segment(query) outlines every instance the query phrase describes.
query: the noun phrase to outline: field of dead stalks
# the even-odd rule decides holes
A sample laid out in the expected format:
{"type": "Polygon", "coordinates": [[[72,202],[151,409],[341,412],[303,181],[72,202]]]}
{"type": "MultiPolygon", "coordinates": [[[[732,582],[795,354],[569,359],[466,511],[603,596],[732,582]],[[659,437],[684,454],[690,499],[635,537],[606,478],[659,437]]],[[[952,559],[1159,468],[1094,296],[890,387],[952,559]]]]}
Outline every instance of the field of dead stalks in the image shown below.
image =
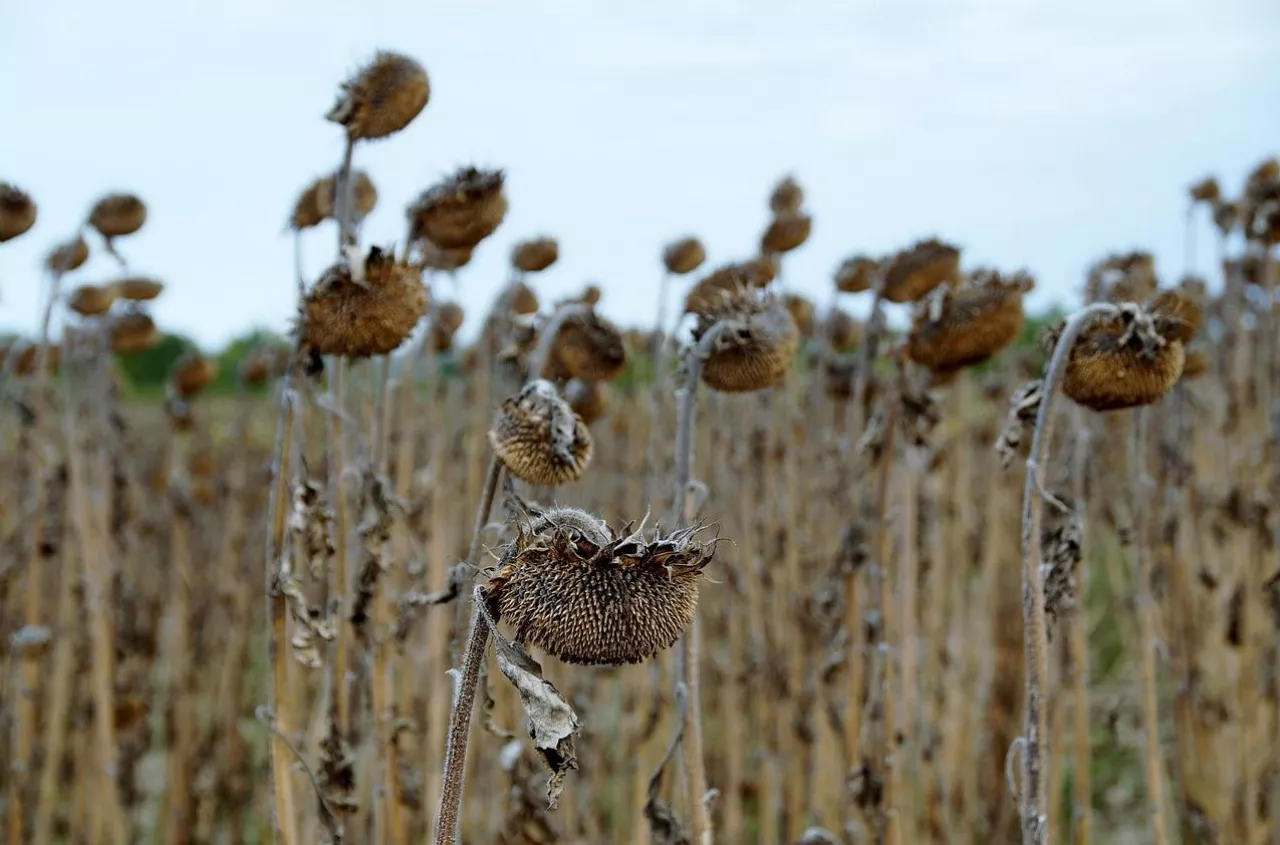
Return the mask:
{"type": "MultiPolygon", "coordinates": [[[[193,350],[174,362],[163,400],[133,397],[121,367],[162,338],[148,311],[164,284],[129,272],[128,237],[146,224],[147,205],[129,193],[97,199],[80,231],[49,251],[44,321],[3,346],[0,427],[0,843],[473,843],[487,845],[930,843],[1280,843],[1280,358],[1277,319],[1280,163],[1265,160],[1230,199],[1213,179],[1191,187],[1188,238],[1212,223],[1218,259],[1213,277],[1170,279],[1142,252],[1102,257],[1081,282],[1078,310],[1037,330],[1022,304],[1033,275],[967,265],[958,246],[931,237],[884,256],[854,256],[835,270],[828,302],[813,304],[787,285],[787,255],[807,242],[812,222],[801,185],[785,177],[767,197],[773,216],[756,255],[708,270],[704,245],[692,235],[655,247],[655,326],[622,330],[595,310],[603,291],[542,303],[536,279],[559,258],[556,239],[531,237],[512,250],[510,283],[463,345],[464,312],[444,294],[508,211],[503,172],[463,167],[409,205],[401,249],[362,243],[360,223],[378,201],[373,179],[357,167],[363,143],[397,134],[429,104],[427,71],[411,57],[382,52],[342,86],[329,118],[347,140],[343,162],[300,194],[290,217],[296,238],[334,237],[334,264],[317,274],[296,267],[297,323],[242,360],[236,394],[214,393],[217,363],[193,350]],[[92,249],[108,251],[121,265],[116,282],[81,286],[74,275],[92,249]],[[843,309],[862,298],[871,305],[865,322],[843,309]]],[[[0,241],[34,234],[36,200],[0,183],[0,241]]]]}

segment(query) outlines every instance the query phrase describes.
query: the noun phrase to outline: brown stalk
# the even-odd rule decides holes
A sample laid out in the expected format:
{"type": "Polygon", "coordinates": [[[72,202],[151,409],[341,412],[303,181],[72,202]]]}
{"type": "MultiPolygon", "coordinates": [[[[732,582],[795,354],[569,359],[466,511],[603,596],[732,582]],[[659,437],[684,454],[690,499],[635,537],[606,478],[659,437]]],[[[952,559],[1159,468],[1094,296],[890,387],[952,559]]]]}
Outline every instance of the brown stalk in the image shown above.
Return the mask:
{"type": "MultiPolygon", "coordinates": [[[[59,791],[59,783],[68,730],[68,718],[75,693],[75,686],[73,674],[78,636],[76,586],[77,563],[71,545],[67,544],[62,553],[62,573],[59,579],[57,612],[49,694],[42,737],[43,763],[40,773],[32,842],[36,845],[48,845],[52,837],[59,791]]],[[[64,519],[70,520],[70,512],[64,512],[64,519]]]]}
{"type": "Polygon", "coordinates": [[[1144,765],[1151,829],[1155,845],[1165,845],[1169,842],[1165,814],[1166,805],[1164,771],[1160,744],[1157,681],[1157,643],[1155,598],[1152,593],[1148,546],[1150,528],[1147,519],[1150,480],[1147,474],[1147,410],[1141,407],[1134,412],[1134,431],[1131,445],[1132,503],[1135,538],[1133,549],[1137,595],[1140,658],[1139,667],[1141,707],[1144,738],[1144,765]]]}
{"type": "Polygon", "coordinates": [[[269,518],[266,547],[266,605],[268,625],[267,651],[271,674],[267,708],[274,715],[279,734],[273,733],[269,742],[274,802],[272,823],[275,836],[284,845],[299,845],[292,778],[289,765],[290,751],[281,737],[292,735],[298,720],[292,710],[292,701],[288,694],[287,601],[277,581],[285,561],[284,539],[289,496],[290,464],[294,451],[293,442],[298,399],[291,389],[290,378],[286,377],[281,389],[281,402],[272,465],[272,486],[268,508],[269,518]]]}
{"type": "Polygon", "coordinates": [[[1072,845],[1092,845],[1092,780],[1091,776],[1092,754],[1091,729],[1089,713],[1089,685],[1090,659],[1088,638],[1089,628],[1088,607],[1090,562],[1088,540],[1087,509],[1085,503],[1087,470],[1089,461],[1091,432],[1084,410],[1078,407],[1072,409],[1075,437],[1072,460],[1072,496],[1080,531],[1080,546],[1081,562],[1077,571],[1077,607],[1068,621],[1071,652],[1070,681],[1072,687],[1074,760],[1073,782],[1072,845]]]}
{"type": "Polygon", "coordinates": [[[485,599],[482,588],[476,588],[473,597],[473,613],[465,648],[461,670],[455,680],[454,706],[451,714],[444,766],[444,776],[434,840],[437,845],[454,845],[458,840],[466,776],[465,768],[472,712],[481,669],[484,662],[489,635],[489,626],[479,605],[485,599]]]}
{"type": "MultiPolygon", "coordinates": [[[[191,827],[191,809],[192,787],[190,776],[195,767],[196,734],[195,715],[192,711],[196,698],[192,661],[191,634],[191,588],[192,574],[188,516],[186,502],[174,502],[170,532],[170,563],[173,567],[169,592],[171,619],[168,678],[173,729],[173,739],[170,750],[167,804],[166,841],[177,843],[187,840],[191,827]]],[[[180,465],[181,451],[178,437],[175,433],[171,438],[172,462],[174,466],[180,465]]]]}
{"type": "MultiPolygon", "coordinates": [[[[39,626],[43,615],[41,574],[43,569],[40,558],[44,540],[46,499],[43,439],[45,430],[45,395],[48,383],[47,360],[51,319],[55,305],[59,300],[63,272],[55,270],[52,274],[42,318],[36,357],[31,408],[30,438],[35,447],[30,451],[32,490],[32,509],[28,524],[31,538],[26,548],[26,587],[23,615],[25,626],[39,626]]],[[[41,676],[38,655],[25,655],[20,662],[21,676],[16,685],[21,692],[16,697],[16,717],[13,721],[12,762],[8,764],[9,780],[7,807],[9,845],[22,845],[25,835],[26,803],[35,731],[36,710],[39,699],[41,676]]]]}

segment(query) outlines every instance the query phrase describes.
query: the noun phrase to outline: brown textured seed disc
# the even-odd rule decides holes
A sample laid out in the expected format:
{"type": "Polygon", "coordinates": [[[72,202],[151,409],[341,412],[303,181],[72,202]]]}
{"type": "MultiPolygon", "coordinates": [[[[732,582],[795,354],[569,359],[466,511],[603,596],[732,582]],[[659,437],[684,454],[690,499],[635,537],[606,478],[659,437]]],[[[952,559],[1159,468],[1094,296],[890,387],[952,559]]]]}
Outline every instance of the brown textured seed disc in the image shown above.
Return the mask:
{"type": "Polygon", "coordinates": [[[145,224],[147,217],[147,207],[140,198],[131,194],[110,194],[100,199],[93,208],[89,217],[89,222],[104,238],[111,238],[125,236],[135,233],[145,224]]]}
{"type": "Polygon", "coordinates": [[[96,316],[106,313],[118,298],[118,289],[113,285],[100,286],[92,285],[81,285],[70,294],[67,304],[68,308],[82,316],[96,316]]]}
{"type": "Polygon", "coordinates": [[[683,275],[694,271],[702,265],[706,258],[706,251],[701,241],[694,237],[686,237],[672,243],[665,248],[663,254],[663,262],[668,272],[678,275],[683,275]]]}
{"type": "Polygon", "coordinates": [[[353,140],[369,140],[387,137],[405,128],[425,107],[431,95],[428,74],[420,63],[408,56],[388,51],[379,51],[371,62],[342,84],[338,100],[326,116],[330,120],[345,126],[349,138],[353,140]]]}
{"type": "Polygon", "coordinates": [[[459,170],[448,179],[425,192],[408,208],[412,240],[425,239],[444,249],[472,248],[494,232],[504,219],[508,209],[508,203],[504,188],[504,174],[500,171],[486,171],[468,166],[459,170]]]}
{"type": "Polygon", "coordinates": [[[694,335],[697,341],[717,323],[724,323],[702,367],[702,379],[710,388],[723,392],[749,392],[779,384],[789,369],[799,346],[799,331],[785,307],[769,298],[762,298],[751,292],[743,292],[719,308],[700,312],[694,335]]]}
{"type": "Polygon", "coordinates": [[[858,293],[871,289],[875,280],[875,276],[879,268],[878,262],[866,256],[855,256],[844,261],[837,270],[835,276],[835,284],[838,291],[846,293],[858,293]]]}
{"type": "Polygon", "coordinates": [[[692,541],[690,531],[652,541],[617,538],[603,523],[587,514],[557,511],[538,518],[522,527],[516,540],[505,549],[499,566],[489,585],[489,594],[503,621],[512,627],[516,639],[544,650],[564,662],[589,665],[610,665],[642,662],[674,644],[687,629],[697,608],[699,577],[714,552],[714,543],[702,544],[692,541]]]}
{"type": "Polygon", "coordinates": [[[892,259],[885,272],[883,295],[886,300],[896,303],[914,302],[921,299],[940,285],[956,278],[959,270],[960,250],[952,245],[933,239],[917,242],[911,249],[898,252],[892,259]]]}
{"type": "Polygon", "coordinates": [[[71,272],[79,268],[89,259],[89,247],[87,241],[80,235],[74,240],[59,246],[50,253],[46,260],[46,265],[51,271],[64,273],[71,272]]]}
{"type": "Polygon", "coordinates": [[[1021,292],[1014,288],[995,287],[958,290],[948,295],[942,315],[934,321],[923,307],[916,316],[907,344],[907,354],[915,362],[935,370],[949,370],[962,368],[987,360],[1017,338],[1022,328],[1024,317],[1021,292]]]}
{"type": "Polygon", "coordinates": [[[164,286],[162,282],[154,279],[143,277],[129,277],[115,281],[113,284],[120,299],[137,302],[154,300],[163,292],[164,286]]]}
{"type": "Polygon", "coordinates": [[[398,348],[410,335],[426,311],[427,297],[420,272],[396,261],[393,257],[374,246],[365,262],[363,286],[355,281],[347,264],[332,266],[311,289],[304,302],[300,327],[302,345],[320,354],[357,358],[388,354],[398,348]]]}
{"type": "Polygon", "coordinates": [[[761,252],[766,253],[783,253],[791,251],[804,244],[809,238],[812,227],[812,218],[808,215],[800,213],[783,213],[773,219],[761,239],[761,252]]]}
{"type": "Polygon", "coordinates": [[[515,477],[532,484],[558,486],[579,479],[591,460],[594,446],[589,429],[549,382],[539,380],[527,385],[517,396],[508,398],[499,410],[489,432],[489,438],[497,456],[515,477]]]}
{"type": "Polygon", "coordinates": [[[1185,349],[1182,343],[1172,340],[1149,356],[1119,343],[1123,330],[1105,323],[1085,331],[1077,342],[1068,361],[1063,387],[1064,394],[1079,404],[1097,411],[1108,411],[1151,404],[1160,400],[1181,377],[1185,360],[1185,349]]]}
{"type": "Polygon", "coordinates": [[[512,264],[516,269],[527,273],[540,272],[548,268],[558,260],[559,254],[558,243],[554,238],[542,237],[522,242],[516,245],[512,253],[512,264]]]}
{"type": "Polygon", "coordinates": [[[34,226],[37,216],[37,205],[27,193],[8,183],[0,182],[0,243],[16,238],[27,232],[34,226]]]}
{"type": "Polygon", "coordinates": [[[627,360],[626,351],[621,332],[613,323],[600,316],[593,310],[589,310],[586,314],[569,318],[560,329],[551,350],[551,361],[562,368],[569,376],[587,381],[602,381],[614,378],[625,368],[627,360]]]}

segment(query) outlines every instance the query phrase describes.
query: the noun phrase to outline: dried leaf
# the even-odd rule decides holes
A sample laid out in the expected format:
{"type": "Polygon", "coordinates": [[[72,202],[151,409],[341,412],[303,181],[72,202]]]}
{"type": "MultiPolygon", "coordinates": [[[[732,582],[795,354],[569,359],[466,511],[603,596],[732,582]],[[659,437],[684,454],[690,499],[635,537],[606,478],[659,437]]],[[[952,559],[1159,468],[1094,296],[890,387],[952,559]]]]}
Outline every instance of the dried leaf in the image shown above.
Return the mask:
{"type": "Polygon", "coordinates": [[[565,778],[569,772],[578,768],[573,738],[581,729],[577,714],[557,689],[543,678],[541,666],[519,645],[507,640],[498,630],[482,588],[476,588],[476,603],[491,630],[499,669],[518,691],[528,720],[527,728],[534,745],[551,772],[548,784],[549,809],[554,809],[563,790],[565,778]]]}

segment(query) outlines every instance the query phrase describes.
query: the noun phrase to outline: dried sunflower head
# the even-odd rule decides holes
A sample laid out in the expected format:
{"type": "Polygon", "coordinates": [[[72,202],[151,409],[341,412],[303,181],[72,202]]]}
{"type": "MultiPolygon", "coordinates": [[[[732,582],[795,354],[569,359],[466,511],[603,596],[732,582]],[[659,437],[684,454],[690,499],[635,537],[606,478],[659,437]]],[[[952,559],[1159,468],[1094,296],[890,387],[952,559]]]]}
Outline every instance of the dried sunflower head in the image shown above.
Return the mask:
{"type": "Polygon", "coordinates": [[[77,235],[76,238],[54,248],[46,258],[46,265],[48,269],[56,273],[65,273],[73,271],[81,267],[89,258],[89,245],[82,235],[77,235]]]}
{"type": "Polygon", "coordinates": [[[117,354],[129,355],[138,353],[154,347],[160,341],[160,333],[153,319],[147,314],[141,311],[131,310],[115,315],[111,322],[110,334],[112,351],[117,354]]]}
{"type": "Polygon", "coordinates": [[[843,354],[852,351],[861,341],[862,329],[860,324],[847,312],[842,309],[835,308],[828,315],[824,327],[828,344],[836,353],[843,354]]]}
{"type": "Polygon", "coordinates": [[[1267,247],[1280,243],[1280,179],[1276,179],[1259,186],[1249,198],[1244,217],[1244,229],[1247,237],[1267,247]]]}
{"type": "Polygon", "coordinates": [[[697,606],[700,574],[713,558],[716,542],[699,542],[697,527],[648,539],[640,532],[619,534],[593,515],[572,509],[541,511],[521,506],[514,515],[517,537],[502,549],[500,560],[490,576],[487,595],[499,618],[511,626],[516,640],[543,649],[563,662],[590,665],[611,665],[643,662],[674,644],[689,626],[697,606]]]}
{"type": "Polygon", "coordinates": [[[787,175],[776,184],[770,195],[769,206],[774,215],[797,213],[801,208],[804,200],[804,191],[792,175],[787,175]]]}
{"type": "Polygon", "coordinates": [[[295,203],[290,219],[290,227],[298,231],[317,226],[332,215],[333,207],[333,179],[330,175],[316,179],[302,191],[295,203]]]}
{"type": "Polygon", "coordinates": [[[506,308],[511,314],[526,315],[536,314],[541,306],[536,293],[531,287],[523,282],[514,282],[504,295],[506,308]]]}
{"type": "Polygon", "coordinates": [[[1221,192],[1219,184],[1215,177],[1209,176],[1195,183],[1188,189],[1192,201],[1213,204],[1221,198],[1221,192]]]}
{"type": "Polygon", "coordinates": [[[1220,200],[1213,203],[1213,222],[1223,236],[1229,235],[1239,224],[1241,216],[1241,207],[1239,203],[1224,200],[1220,200]]]}
{"type": "Polygon", "coordinates": [[[1063,390],[1074,401],[1099,412],[1151,404],[1163,397],[1181,376],[1185,358],[1183,342],[1161,336],[1155,316],[1128,302],[1115,317],[1098,318],[1082,332],[1068,358],[1063,390]]]}
{"type": "Polygon", "coordinates": [[[957,370],[989,359],[1015,339],[1021,330],[1024,318],[1022,294],[1030,288],[1030,277],[1022,273],[1005,276],[997,272],[984,270],[977,273],[959,288],[939,287],[917,305],[906,351],[912,360],[933,370],[957,370]]]}
{"type": "Polygon", "coordinates": [[[119,298],[126,301],[139,302],[156,299],[163,291],[164,287],[163,283],[155,279],[144,277],[127,277],[113,283],[119,298]]]}
{"type": "Polygon", "coordinates": [[[97,316],[108,312],[117,298],[120,290],[114,285],[109,284],[104,286],[88,285],[80,285],[68,296],[67,307],[81,316],[97,316]]]}
{"type": "Polygon", "coordinates": [[[336,103],[326,115],[326,119],[345,126],[348,138],[353,141],[383,138],[402,130],[421,112],[429,100],[430,86],[427,72],[419,62],[402,54],[380,50],[371,62],[343,83],[336,103]]]}
{"type": "Polygon", "coordinates": [[[565,387],[564,396],[573,411],[587,426],[591,426],[605,414],[608,408],[608,385],[603,382],[593,382],[575,378],[568,381],[565,387]]]}
{"type": "MultiPolygon", "coordinates": [[[[367,173],[361,170],[354,170],[350,172],[352,205],[349,221],[358,225],[374,210],[378,199],[378,192],[374,183],[367,173]]],[[[315,200],[318,208],[323,214],[321,220],[337,216],[337,200],[336,193],[339,174],[335,174],[317,181],[315,188],[316,193],[315,200]]]]}
{"type": "Polygon", "coordinates": [[[698,311],[693,333],[695,342],[700,343],[703,336],[718,325],[716,339],[702,367],[702,380],[713,389],[724,392],[748,392],[779,384],[789,368],[799,347],[799,332],[787,309],[767,293],[739,288],[734,294],[698,311]]]}
{"type": "Polygon", "coordinates": [[[487,171],[465,166],[443,182],[427,190],[407,209],[412,240],[427,239],[443,249],[473,248],[496,230],[508,211],[508,202],[504,190],[504,174],[500,171],[487,171]]]}
{"type": "Polygon", "coordinates": [[[13,239],[29,231],[33,226],[37,217],[37,206],[29,195],[12,184],[0,182],[0,243],[13,239]]]}
{"type": "Polygon", "coordinates": [[[807,338],[812,336],[814,329],[816,308],[812,301],[798,294],[788,294],[783,297],[783,304],[792,318],[802,338],[807,338]]]}
{"type": "Polygon", "coordinates": [[[811,216],[798,212],[786,212],[776,215],[767,228],[761,239],[761,252],[765,254],[775,254],[789,252],[804,244],[811,234],[812,220],[811,216]]]}
{"type": "Polygon", "coordinates": [[[135,233],[143,226],[147,218],[147,209],[143,201],[135,195],[120,193],[105,195],[94,205],[90,213],[88,223],[106,239],[125,236],[135,233]]]}
{"type": "Polygon", "coordinates": [[[959,269],[960,249],[935,238],[916,242],[910,249],[900,251],[888,262],[883,281],[883,295],[886,300],[896,303],[916,302],[940,285],[956,278],[959,269]]]}
{"type": "Polygon", "coordinates": [[[518,394],[505,400],[495,418],[489,433],[490,442],[499,458],[512,475],[531,484],[558,486],[579,479],[589,463],[593,452],[593,442],[587,427],[550,382],[538,379],[525,386],[518,394]]]}
{"type": "Polygon", "coordinates": [[[622,371],[627,362],[626,351],[621,332],[614,324],[601,316],[589,306],[585,312],[568,317],[561,326],[552,346],[550,362],[572,377],[588,381],[602,381],[612,379],[622,371]]]}
{"type": "Polygon", "coordinates": [[[1103,260],[1096,269],[1101,282],[1101,298],[1114,302],[1141,302],[1154,295],[1158,286],[1154,258],[1149,252],[1141,251],[1112,255],[1103,260]]]}
{"type": "Polygon", "coordinates": [[[685,313],[696,313],[707,308],[714,308],[727,297],[734,295],[740,288],[763,288],[773,281],[778,271],[776,259],[764,256],[755,259],[723,265],[695,284],[686,297],[685,313]]]}
{"type": "Polygon", "coordinates": [[[1167,340],[1180,342],[1186,344],[1198,331],[1203,322],[1204,314],[1203,305],[1192,296],[1180,289],[1170,289],[1158,293],[1148,301],[1144,309],[1154,320],[1157,333],[1167,340]]]}
{"type": "Polygon", "coordinates": [[[558,243],[554,238],[546,237],[540,237],[518,243],[513,249],[511,257],[512,266],[519,271],[527,273],[540,272],[550,267],[558,260],[559,254],[558,243]]]}
{"type": "Polygon", "coordinates": [[[217,371],[215,363],[197,352],[192,351],[186,354],[176,362],[170,376],[170,382],[177,396],[183,399],[191,399],[204,390],[215,378],[217,371]]]}
{"type": "Polygon", "coordinates": [[[446,302],[438,306],[434,311],[430,326],[433,346],[436,352],[442,352],[451,348],[455,335],[464,322],[465,312],[461,306],[453,302],[446,302]]]}
{"type": "Polygon", "coordinates": [[[858,293],[871,289],[875,281],[875,276],[879,269],[879,262],[867,256],[853,256],[842,262],[835,272],[834,280],[837,291],[848,293],[858,293]]]}
{"type": "Polygon", "coordinates": [[[678,275],[683,275],[694,271],[700,267],[706,258],[705,248],[698,238],[690,236],[686,236],[668,245],[663,252],[663,262],[668,272],[678,275]]]}
{"type": "Polygon", "coordinates": [[[420,272],[398,261],[388,252],[373,246],[365,257],[338,263],[327,270],[306,295],[298,328],[303,347],[317,354],[358,358],[387,354],[399,347],[410,334],[426,311],[427,297],[420,272]]]}
{"type": "Polygon", "coordinates": [[[238,369],[238,378],[241,384],[250,388],[259,388],[268,382],[272,375],[269,357],[259,350],[245,357],[238,369]]]}

